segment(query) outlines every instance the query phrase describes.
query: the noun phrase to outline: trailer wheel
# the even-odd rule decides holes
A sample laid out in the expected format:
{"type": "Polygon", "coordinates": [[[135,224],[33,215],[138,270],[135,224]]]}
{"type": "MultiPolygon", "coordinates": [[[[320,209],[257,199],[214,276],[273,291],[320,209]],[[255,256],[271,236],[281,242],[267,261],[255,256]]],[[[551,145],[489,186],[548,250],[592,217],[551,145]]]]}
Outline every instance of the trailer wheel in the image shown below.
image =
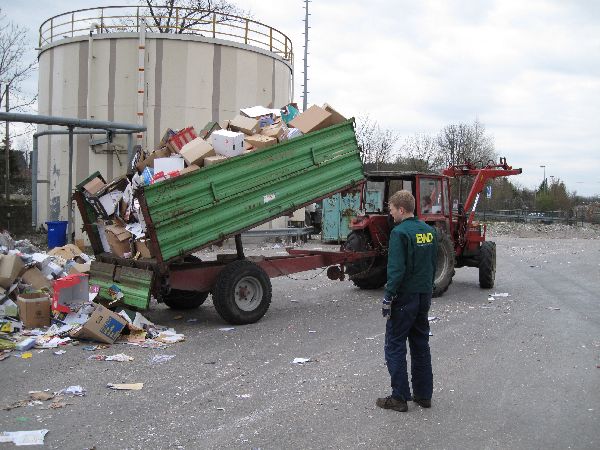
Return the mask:
{"type": "Polygon", "coordinates": [[[272,287],[269,277],[261,267],[247,260],[237,260],[225,266],[219,275],[213,293],[213,303],[220,316],[229,323],[238,325],[254,323],[261,319],[267,311],[270,305],[272,294],[272,287]]]}
{"type": "Polygon", "coordinates": [[[496,242],[484,241],[480,249],[479,268],[479,283],[481,288],[486,289],[494,287],[496,267],[496,242]]]}
{"type": "Polygon", "coordinates": [[[434,283],[433,297],[439,297],[447,290],[455,273],[455,252],[453,243],[448,234],[442,231],[438,230],[438,238],[437,265],[434,283]]]}
{"type": "MultiPolygon", "coordinates": [[[[376,257],[374,258],[366,258],[346,265],[346,271],[354,285],[361,289],[369,290],[378,289],[384,286],[387,280],[387,265],[384,257],[376,257]]],[[[370,250],[372,247],[370,239],[365,231],[353,231],[348,236],[346,241],[342,247],[343,250],[360,252],[370,250]]]]}
{"type": "Polygon", "coordinates": [[[172,309],[184,310],[197,308],[205,302],[208,296],[209,292],[190,291],[174,289],[171,289],[167,295],[164,295],[162,299],[165,304],[172,309]]]}

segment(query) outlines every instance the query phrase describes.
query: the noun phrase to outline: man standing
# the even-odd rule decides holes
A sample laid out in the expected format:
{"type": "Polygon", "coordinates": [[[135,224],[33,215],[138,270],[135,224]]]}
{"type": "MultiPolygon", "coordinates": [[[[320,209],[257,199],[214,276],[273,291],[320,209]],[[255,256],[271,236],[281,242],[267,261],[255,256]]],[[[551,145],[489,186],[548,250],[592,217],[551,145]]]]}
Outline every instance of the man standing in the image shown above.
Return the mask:
{"type": "Polygon", "coordinates": [[[404,412],[408,410],[407,401],[411,400],[425,408],[430,408],[433,389],[433,381],[429,340],[429,327],[428,314],[431,303],[437,256],[437,243],[435,229],[414,217],[415,199],[409,191],[403,190],[395,193],[389,199],[389,206],[395,225],[391,233],[388,250],[387,281],[382,307],[382,314],[386,318],[385,357],[391,379],[392,395],[377,399],[376,405],[381,408],[404,412]],[[408,337],[411,359],[412,395],[409,387],[406,356],[406,341],[408,337]]]}

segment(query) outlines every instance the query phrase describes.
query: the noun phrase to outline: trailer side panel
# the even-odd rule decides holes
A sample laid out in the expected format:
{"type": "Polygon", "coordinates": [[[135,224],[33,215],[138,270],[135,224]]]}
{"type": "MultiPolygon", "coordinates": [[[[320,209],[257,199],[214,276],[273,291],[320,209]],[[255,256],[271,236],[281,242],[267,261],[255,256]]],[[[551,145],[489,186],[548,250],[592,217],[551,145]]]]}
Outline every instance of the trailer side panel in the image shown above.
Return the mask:
{"type": "Polygon", "coordinates": [[[311,203],[315,200],[357,185],[364,180],[362,165],[354,131],[354,121],[350,120],[345,123],[333,126],[278,145],[233,158],[198,171],[144,188],[142,202],[145,206],[145,218],[159,263],[166,264],[209,245],[273,219],[311,203]]]}

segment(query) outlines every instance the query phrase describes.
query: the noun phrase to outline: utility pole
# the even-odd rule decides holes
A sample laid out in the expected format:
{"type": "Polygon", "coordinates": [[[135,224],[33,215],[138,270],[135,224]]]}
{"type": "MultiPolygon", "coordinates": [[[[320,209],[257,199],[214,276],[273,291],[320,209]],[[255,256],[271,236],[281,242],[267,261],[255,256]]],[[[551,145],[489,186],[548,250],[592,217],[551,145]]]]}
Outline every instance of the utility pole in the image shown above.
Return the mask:
{"type": "MultiPolygon", "coordinates": [[[[8,204],[10,200],[9,186],[10,162],[10,145],[9,126],[10,122],[6,120],[5,143],[5,169],[6,173],[5,178],[5,194],[6,204],[8,204]]],[[[5,102],[6,112],[9,113],[9,83],[6,84],[5,93],[6,98],[5,102]]]]}
{"type": "Polygon", "coordinates": [[[309,20],[309,10],[308,5],[311,0],[305,0],[305,20],[304,18],[305,26],[305,31],[304,33],[305,37],[304,54],[304,82],[303,89],[304,87],[303,94],[303,111],[306,111],[307,107],[307,93],[308,95],[307,84],[308,80],[307,73],[308,63],[307,65],[308,47],[308,43],[309,41],[308,36],[309,24],[308,26],[309,20]]]}

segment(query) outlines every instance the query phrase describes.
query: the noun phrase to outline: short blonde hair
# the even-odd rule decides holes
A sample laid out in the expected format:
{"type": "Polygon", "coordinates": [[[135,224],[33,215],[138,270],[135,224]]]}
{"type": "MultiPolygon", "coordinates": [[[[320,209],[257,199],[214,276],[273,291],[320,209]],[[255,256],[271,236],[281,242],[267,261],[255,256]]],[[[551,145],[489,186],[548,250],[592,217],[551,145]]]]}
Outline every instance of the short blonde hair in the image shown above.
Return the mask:
{"type": "Polygon", "coordinates": [[[398,209],[401,207],[408,213],[413,213],[415,209],[415,199],[411,192],[404,190],[400,190],[395,193],[389,197],[388,203],[398,209]]]}

